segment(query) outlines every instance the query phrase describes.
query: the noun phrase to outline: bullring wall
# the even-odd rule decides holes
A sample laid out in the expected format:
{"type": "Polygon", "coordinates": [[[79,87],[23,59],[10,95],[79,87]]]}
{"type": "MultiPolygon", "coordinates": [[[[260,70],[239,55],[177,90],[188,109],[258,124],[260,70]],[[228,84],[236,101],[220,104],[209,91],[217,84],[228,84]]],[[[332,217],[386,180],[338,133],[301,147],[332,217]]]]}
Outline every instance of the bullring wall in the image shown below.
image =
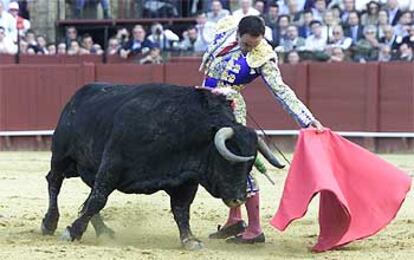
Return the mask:
{"type": "MultiPolygon", "coordinates": [[[[53,130],[61,110],[72,94],[84,84],[95,81],[133,84],[153,82],[163,82],[189,86],[200,84],[203,75],[197,71],[201,60],[190,58],[173,60],[169,63],[158,65],[141,65],[130,63],[123,63],[116,57],[108,59],[108,63],[103,64],[98,56],[61,57],[39,56],[23,56],[19,58],[20,64],[14,64],[14,57],[1,55],[0,63],[0,131],[31,130],[53,130]]],[[[285,82],[292,87],[301,99],[326,126],[334,130],[379,132],[388,131],[414,132],[414,63],[373,63],[365,64],[343,63],[311,63],[295,65],[281,65],[280,68],[285,82]]],[[[261,128],[268,130],[298,129],[297,125],[279,106],[258,78],[244,90],[250,118],[258,122],[261,128]]],[[[414,142],[410,140],[397,140],[411,149],[414,142]]],[[[375,140],[376,144],[386,143],[390,140],[375,140]]],[[[249,126],[258,127],[249,119],[249,126]]],[[[4,140],[0,144],[4,150],[4,140]]],[[[367,145],[369,141],[361,143],[367,145]]]]}

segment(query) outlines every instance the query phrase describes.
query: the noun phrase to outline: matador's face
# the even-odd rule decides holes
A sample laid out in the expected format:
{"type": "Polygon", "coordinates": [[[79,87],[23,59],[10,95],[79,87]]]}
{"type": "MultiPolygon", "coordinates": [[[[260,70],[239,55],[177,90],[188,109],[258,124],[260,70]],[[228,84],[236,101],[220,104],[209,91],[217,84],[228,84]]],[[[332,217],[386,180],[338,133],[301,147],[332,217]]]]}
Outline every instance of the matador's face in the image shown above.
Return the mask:
{"type": "Polygon", "coordinates": [[[246,33],[242,35],[243,36],[238,35],[238,41],[240,48],[244,55],[251,51],[256,47],[259,45],[263,38],[263,36],[261,35],[257,36],[253,36],[249,34],[246,33]]]}

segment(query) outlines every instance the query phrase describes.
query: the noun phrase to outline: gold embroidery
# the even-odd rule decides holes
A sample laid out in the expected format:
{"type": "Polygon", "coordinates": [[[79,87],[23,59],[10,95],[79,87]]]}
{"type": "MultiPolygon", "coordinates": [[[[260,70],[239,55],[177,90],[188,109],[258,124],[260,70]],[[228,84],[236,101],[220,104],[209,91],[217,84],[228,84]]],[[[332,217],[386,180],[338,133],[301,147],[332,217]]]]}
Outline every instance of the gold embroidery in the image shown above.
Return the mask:
{"type": "Polygon", "coordinates": [[[221,79],[223,80],[227,80],[228,74],[227,70],[226,72],[225,70],[221,75],[221,79]]]}
{"type": "Polygon", "coordinates": [[[234,74],[229,74],[227,81],[230,83],[233,83],[234,82],[236,78],[234,74]]]}
{"type": "Polygon", "coordinates": [[[277,59],[277,56],[270,45],[269,45],[265,39],[263,39],[259,45],[250,52],[247,54],[246,59],[248,65],[252,68],[257,68],[261,66],[271,59],[277,59]]]}
{"type": "Polygon", "coordinates": [[[237,27],[237,20],[232,16],[228,16],[219,20],[216,25],[216,33],[220,33],[228,31],[237,27]]]}
{"type": "Polygon", "coordinates": [[[231,59],[227,62],[226,67],[226,71],[230,71],[233,67],[235,64],[234,65],[234,61],[235,60],[231,59]]]}
{"type": "Polygon", "coordinates": [[[231,69],[231,71],[237,74],[240,72],[241,66],[239,64],[235,64],[231,69]]]}

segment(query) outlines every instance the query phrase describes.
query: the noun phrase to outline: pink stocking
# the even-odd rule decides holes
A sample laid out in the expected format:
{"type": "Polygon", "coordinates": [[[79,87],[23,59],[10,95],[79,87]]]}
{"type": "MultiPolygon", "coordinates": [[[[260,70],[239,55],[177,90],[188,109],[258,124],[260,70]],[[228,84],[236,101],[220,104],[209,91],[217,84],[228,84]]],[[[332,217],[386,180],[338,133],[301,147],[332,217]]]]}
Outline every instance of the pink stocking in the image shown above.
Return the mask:
{"type": "Polygon", "coordinates": [[[237,208],[231,208],[229,212],[229,216],[227,221],[225,225],[226,226],[228,226],[236,223],[241,220],[241,211],[240,207],[235,207],[237,208]]]}
{"type": "Polygon", "coordinates": [[[242,234],[242,238],[245,239],[252,239],[256,237],[262,233],[262,231],[260,223],[260,197],[258,191],[256,194],[249,198],[248,198],[246,203],[245,203],[247,211],[248,217],[248,226],[246,230],[242,234]]]}

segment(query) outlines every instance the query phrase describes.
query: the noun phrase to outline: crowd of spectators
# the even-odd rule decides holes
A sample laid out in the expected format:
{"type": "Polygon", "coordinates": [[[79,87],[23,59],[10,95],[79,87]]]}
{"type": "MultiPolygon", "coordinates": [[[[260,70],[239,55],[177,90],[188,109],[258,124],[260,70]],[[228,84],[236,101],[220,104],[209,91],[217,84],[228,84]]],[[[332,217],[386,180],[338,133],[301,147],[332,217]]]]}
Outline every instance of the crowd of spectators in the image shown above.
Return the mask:
{"type": "MultiPolygon", "coordinates": [[[[311,60],[333,62],[352,61],[362,63],[373,61],[413,61],[414,35],[414,0],[272,0],[218,0],[206,1],[209,12],[198,12],[195,16],[195,23],[180,33],[173,27],[166,28],[160,23],[153,24],[148,28],[138,24],[130,30],[126,28],[118,28],[115,34],[108,39],[105,49],[88,34],[78,35],[77,29],[72,26],[66,28],[64,39],[57,43],[48,42],[45,36],[36,34],[30,28],[30,21],[20,16],[18,2],[10,1],[6,7],[0,0],[0,53],[15,54],[18,50],[23,54],[44,55],[64,54],[71,55],[96,54],[118,55],[122,58],[139,57],[138,63],[161,63],[163,54],[168,53],[202,54],[213,40],[216,23],[225,16],[232,15],[238,20],[247,15],[259,15],[264,19],[266,26],[265,38],[271,43],[280,58],[280,62],[295,64],[304,60],[311,60]],[[19,37],[19,48],[16,46],[19,37]]],[[[108,1],[101,1],[104,7],[108,1]]],[[[79,1],[79,9],[84,1],[79,1]]]]}

